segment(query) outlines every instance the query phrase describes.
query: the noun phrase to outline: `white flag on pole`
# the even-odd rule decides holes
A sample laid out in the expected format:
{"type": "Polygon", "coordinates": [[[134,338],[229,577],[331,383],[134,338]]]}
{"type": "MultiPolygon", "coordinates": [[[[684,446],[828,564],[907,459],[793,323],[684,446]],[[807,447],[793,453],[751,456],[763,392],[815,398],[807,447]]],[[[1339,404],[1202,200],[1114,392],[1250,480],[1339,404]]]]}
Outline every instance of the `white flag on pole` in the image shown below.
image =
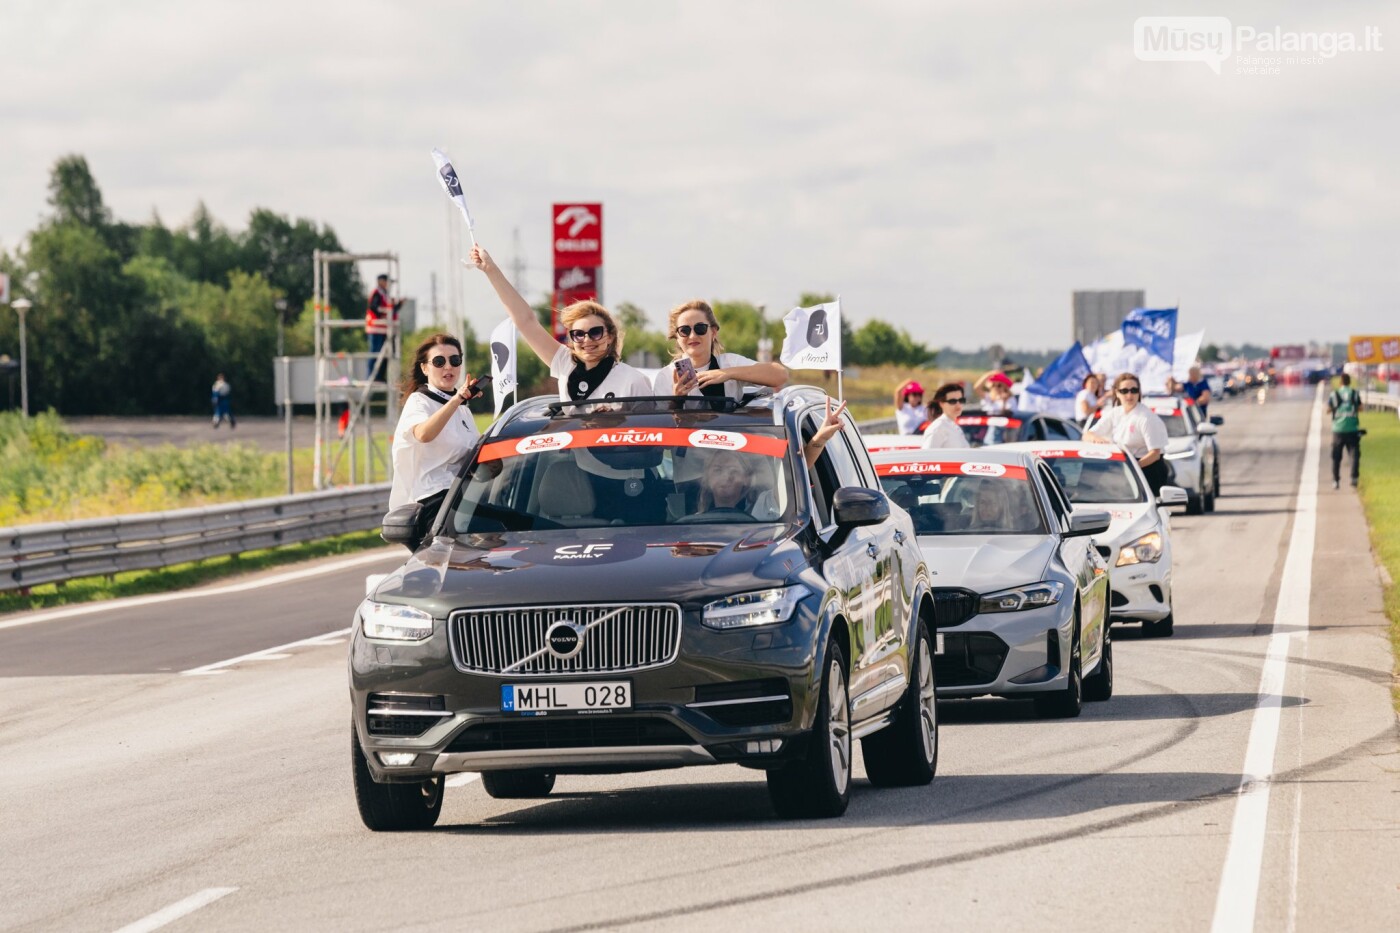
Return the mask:
{"type": "Polygon", "coordinates": [[[842,365],[840,298],[835,301],[808,308],[794,308],[783,317],[786,331],[779,362],[791,369],[812,369],[841,371],[842,365]]]}
{"type": "Polygon", "coordinates": [[[492,386],[494,395],[495,416],[500,415],[506,397],[517,389],[517,330],[513,321],[507,318],[493,329],[490,340],[492,386]]]}
{"type": "MultiPolygon", "coordinates": [[[[434,148],[431,153],[438,170],[438,180],[451,200],[458,205],[465,219],[470,235],[474,230],[474,221],[471,215],[457,174],[448,156],[439,149],[434,148]]],[[[474,234],[472,238],[474,244],[474,234]]]]}

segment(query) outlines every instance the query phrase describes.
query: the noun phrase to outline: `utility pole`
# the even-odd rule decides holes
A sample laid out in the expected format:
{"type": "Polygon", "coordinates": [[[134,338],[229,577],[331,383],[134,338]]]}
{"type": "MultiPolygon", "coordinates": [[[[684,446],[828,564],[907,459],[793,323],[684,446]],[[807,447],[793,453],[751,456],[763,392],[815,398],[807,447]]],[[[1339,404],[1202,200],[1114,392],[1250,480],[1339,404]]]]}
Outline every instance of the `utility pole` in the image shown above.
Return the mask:
{"type": "Polygon", "coordinates": [[[526,264],[522,251],[519,226],[513,228],[513,257],[511,265],[512,271],[512,283],[517,291],[522,295],[527,295],[524,276],[526,264]]]}
{"type": "Polygon", "coordinates": [[[32,307],[32,303],[26,298],[21,298],[11,302],[11,307],[18,313],[20,345],[21,408],[24,418],[29,417],[29,407],[27,373],[27,351],[26,312],[32,307]]]}
{"type": "Polygon", "coordinates": [[[437,278],[436,271],[430,272],[430,302],[434,325],[440,328],[440,320],[438,297],[437,278]]]}

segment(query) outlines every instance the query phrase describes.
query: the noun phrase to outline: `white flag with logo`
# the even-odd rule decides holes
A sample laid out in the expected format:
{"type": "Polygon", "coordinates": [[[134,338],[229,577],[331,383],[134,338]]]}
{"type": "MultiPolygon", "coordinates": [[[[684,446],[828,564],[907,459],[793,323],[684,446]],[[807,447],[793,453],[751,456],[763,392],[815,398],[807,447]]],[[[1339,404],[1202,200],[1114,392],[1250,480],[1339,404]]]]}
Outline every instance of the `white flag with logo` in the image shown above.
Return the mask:
{"type": "Polygon", "coordinates": [[[492,360],[491,371],[494,396],[495,415],[499,416],[507,396],[517,389],[517,330],[513,321],[507,318],[493,329],[490,339],[490,351],[492,360]]]}
{"type": "Polygon", "coordinates": [[[840,303],[839,298],[835,301],[808,308],[794,308],[783,317],[786,331],[779,362],[791,369],[842,370],[840,303]]]}
{"type": "Polygon", "coordinates": [[[434,148],[431,153],[438,170],[438,180],[451,200],[458,205],[465,219],[469,231],[474,231],[474,221],[471,215],[457,174],[448,156],[440,150],[434,148]]]}

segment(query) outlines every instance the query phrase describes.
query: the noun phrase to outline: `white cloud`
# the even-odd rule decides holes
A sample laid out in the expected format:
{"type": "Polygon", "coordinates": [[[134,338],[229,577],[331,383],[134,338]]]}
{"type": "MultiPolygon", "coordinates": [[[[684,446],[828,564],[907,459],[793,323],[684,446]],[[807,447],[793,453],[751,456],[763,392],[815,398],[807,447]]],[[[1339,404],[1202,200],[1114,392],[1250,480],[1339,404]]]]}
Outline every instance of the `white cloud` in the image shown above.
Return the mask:
{"type": "MultiPolygon", "coordinates": [[[[1349,56],[1267,77],[1216,76],[1202,65],[1137,62],[1131,48],[1134,10],[1117,3],[1021,4],[647,2],[525,3],[179,3],[138,0],[106,6],[55,1],[6,4],[1,13],[0,110],[6,146],[0,182],[0,244],[12,246],[44,211],[48,167],[69,151],[86,155],[118,216],[182,221],[201,198],[222,221],[238,228],[256,205],[329,223],[354,250],[399,249],[408,291],[427,301],[429,271],[443,272],[446,213],[427,149],[447,147],[463,176],[482,240],[504,262],[518,226],[536,292],[548,283],[548,206],[554,199],[597,198],[606,204],[606,298],[639,302],[654,318],[691,295],[752,299],[782,310],[804,290],[840,291],[854,318],[885,316],[930,343],[1058,345],[1067,341],[1069,294],[1074,288],[1145,287],[1153,304],[1182,300],[1184,324],[1222,340],[1294,340],[1392,328],[1396,231],[1400,18],[1391,5],[1223,4],[1220,13],[1256,26],[1359,30],[1371,24],[1396,37],[1395,52],[1349,56]]],[[[483,332],[500,313],[484,282],[467,275],[468,314],[483,332]]]]}

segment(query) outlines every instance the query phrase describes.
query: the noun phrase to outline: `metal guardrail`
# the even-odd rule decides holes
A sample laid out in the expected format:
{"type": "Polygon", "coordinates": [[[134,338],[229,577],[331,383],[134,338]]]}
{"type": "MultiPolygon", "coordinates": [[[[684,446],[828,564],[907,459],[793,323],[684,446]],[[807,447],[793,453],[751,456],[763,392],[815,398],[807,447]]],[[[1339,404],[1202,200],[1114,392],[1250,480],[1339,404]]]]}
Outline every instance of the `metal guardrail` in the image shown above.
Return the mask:
{"type": "Polygon", "coordinates": [[[385,483],[195,508],[0,529],[0,591],[87,577],[154,568],[377,528],[387,508],[389,484],[385,483]]]}
{"type": "Polygon", "coordinates": [[[1361,394],[1363,407],[1385,409],[1395,411],[1400,417],[1400,396],[1372,390],[1363,390],[1361,394]]]}

